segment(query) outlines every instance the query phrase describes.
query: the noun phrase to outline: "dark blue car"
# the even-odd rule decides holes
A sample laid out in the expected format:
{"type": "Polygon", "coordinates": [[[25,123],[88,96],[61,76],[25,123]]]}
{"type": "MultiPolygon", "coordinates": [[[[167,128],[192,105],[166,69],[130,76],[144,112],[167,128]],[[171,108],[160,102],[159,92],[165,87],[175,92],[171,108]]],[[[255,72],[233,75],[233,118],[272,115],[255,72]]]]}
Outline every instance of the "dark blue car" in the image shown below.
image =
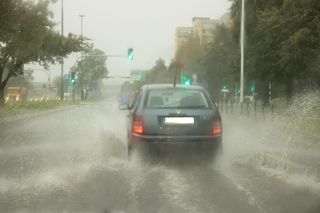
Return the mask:
{"type": "Polygon", "coordinates": [[[199,86],[167,85],[144,85],[134,100],[130,105],[126,104],[120,105],[120,109],[124,110],[128,110],[128,155],[130,156],[134,150],[150,154],[154,153],[161,154],[180,152],[185,150],[189,150],[194,153],[200,153],[201,155],[213,158],[222,150],[222,124],[220,114],[214,102],[213,102],[205,89],[199,86]]]}

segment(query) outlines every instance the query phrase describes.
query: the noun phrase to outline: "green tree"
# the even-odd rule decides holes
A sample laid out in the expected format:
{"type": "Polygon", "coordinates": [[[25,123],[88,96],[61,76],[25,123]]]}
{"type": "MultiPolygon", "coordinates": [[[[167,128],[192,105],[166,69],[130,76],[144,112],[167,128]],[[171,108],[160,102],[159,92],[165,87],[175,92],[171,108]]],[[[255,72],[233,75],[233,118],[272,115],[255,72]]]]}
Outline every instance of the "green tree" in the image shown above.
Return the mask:
{"type": "Polygon", "coordinates": [[[176,52],[174,61],[176,62],[178,70],[178,77],[182,74],[188,74],[190,75],[195,74],[199,74],[203,72],[202,61],[201,63],[202,60],[205,56],[207,48],[207,44],[205,43],[201,43],[199,37],[195,36],[196,37],[190,37],[188,41],[185,42],[179,46],[176,52]]]}
{"type": "Polygon", "coordinates": [[[170,73],[167,68],[165,62],[162,58],[160,58],[156,60],[155,64],[150,70],[146,72],[145,77],[145,83],[169,83],[170,73]]]}
{"type": "Polygon", "coordinates": [[[159,58],[156,62],[154,66],[151,70],[151,72],[163,72],[167,70],[167,68],[165,62],[162,58],[159,58]]]}
{"type": "MultiPolygon", "coordinates": [[[[52,86],[56,87],[57,91],[56,92],[57,96],[59,94],[61,94],[61,76],[59,75],[60,76],[55,76],[52,81],[52,86]]],[[[65,80],[63,80],[63,88],[68,88],[69,86],[69,82],[65,80]]]]}
{"type": "Polygon", "coordinates": [[[102,50],[96,49],[91,46],[86,51],[87,55],[79,62],[75,69],[76,73],[78,73],[79,77],[79,84],[82,84],[82,88],[84,88],[85,92],[82,98],[83,99],[87,99],[88,91],[89,90],[97,90],[100,86],[102,82],[102,79],[107,78],[108,72],[106,65],[107,56],[105,56],[105,54],[102,50]]]}
{"type": "Polygon", "coordinates": [[[203,66],[205,72],[199,76],[205,83],[212,96],[213,96],[217,99],[219,97],[220,91],[225,84],[229,85],[229,90],[233,89],[236,81],[237,82],[239,78],[239,52],[240,54],[239,46],[234,40],[232,36],[231,29],[224,25],[218,25],[214,32],[214,42],[210,43],[205,56],[202,61],[203,66]]]}
{"type": "Polygon", "coordinates": [[[178,47],[175,58],[170,65],[171,68],[177,71],[178,79],[183,74],[187,74],[190,76],[196,74],[198,78],[198,83],[208,88],[209,92],[216,98],[218,98],[223,84],[227,82],[229,86],[233,85],[238,76],[237,72],[239,67],[237,63],[239,58],[239,46],[237,42],[235,42],[232,36],[232,32],[230,28],[224,25],[218,25],[213,33],[214,40],[209,43],[201,43],[199,37],[192,37],[187,41],[178,47]]]}
{"type": "MultiPolygon", "coordinates": [[[[320,47],[320,1],[316,0],[280,0],[264,1],[246,0],[246,64],[247,80],[254,79],[261,81],[265,88],[269,80],[279,85],[284,85],[288,104],[294,92],[294,82],[317,78],[319,83],[319,73],[314,68],[319,62],[318,58],[320,47]]],[[[234,34],[236,39],[239,40],[240,12],[240,0],[233,0],[233,4],[231,10],[234,23],[234,34]]]]}
{"type": "Polygon", "coordinates": [[[69,34],[68,37],[62,37],[58,32],[54,31],[54,23],[52,19],[52,14],[49,8],[50,0],[41,0],[36,3],[32,1],[16,0],[12,0],[10,1],[1,1],[0,6],[0,90],[0,106],[4,104],[4,89],[11,77],[25,74],[24,73],[24,65],[31,63],[37,63],[46,68],[52,63],[60,62],[61,58],[67,56],[69,53],[82,50],[84,42],[83,40],[73,35],[69,34]]]}

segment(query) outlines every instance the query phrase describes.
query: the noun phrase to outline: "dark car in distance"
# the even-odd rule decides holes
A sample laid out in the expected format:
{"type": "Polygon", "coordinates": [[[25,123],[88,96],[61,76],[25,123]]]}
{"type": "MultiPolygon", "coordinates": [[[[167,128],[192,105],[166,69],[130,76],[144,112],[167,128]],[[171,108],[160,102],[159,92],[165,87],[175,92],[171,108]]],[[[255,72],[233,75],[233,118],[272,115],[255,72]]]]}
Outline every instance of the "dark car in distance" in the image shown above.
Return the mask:
{"type": "Polygon", "coordinates": [[[120,110],[128,110],[128,126],[127,130],[128,142],[128,156],[130,157],[133,151],[143,152],[145,154],[152,155],[155,153],[160,154],[178,154],[188,150],[192,153],[213,159],[222,149],[222,126],[221,117],[219,111],[206,90],[199,86],[192,86],[160,84],[154,85],[146,85],[142,87],[131,104],[126,104],[120,105],[120,110]]]}

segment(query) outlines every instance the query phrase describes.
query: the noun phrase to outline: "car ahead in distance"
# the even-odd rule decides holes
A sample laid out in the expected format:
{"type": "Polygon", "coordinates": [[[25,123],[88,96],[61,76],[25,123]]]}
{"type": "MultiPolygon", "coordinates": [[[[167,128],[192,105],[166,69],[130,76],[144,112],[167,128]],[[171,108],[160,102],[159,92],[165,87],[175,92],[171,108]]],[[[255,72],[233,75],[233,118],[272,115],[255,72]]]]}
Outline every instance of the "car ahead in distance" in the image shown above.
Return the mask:
{"type": "Polygon", "coordinates": [[[192,86],[160,84],[157,85],[146,85],[142,87],[130,105],[124,104],[119,106],[120,110],[128,110],[128,156],[130,158],[134,150],[150,155],[155,154],[169,154],[174,153],[178,154],[189,149],[192,153],[213,159],[222,149],[222,124],[220,114],[214,102],[213,102],[205,89],[199,86],[192,86]]]}
{"type": "Polygon", "coordinates": [[[132,95],[129,93],[122,93],[120,94],[119,94],[118,98],[118,102],[121,104],[129,104],[132,100],[132,95]]]}

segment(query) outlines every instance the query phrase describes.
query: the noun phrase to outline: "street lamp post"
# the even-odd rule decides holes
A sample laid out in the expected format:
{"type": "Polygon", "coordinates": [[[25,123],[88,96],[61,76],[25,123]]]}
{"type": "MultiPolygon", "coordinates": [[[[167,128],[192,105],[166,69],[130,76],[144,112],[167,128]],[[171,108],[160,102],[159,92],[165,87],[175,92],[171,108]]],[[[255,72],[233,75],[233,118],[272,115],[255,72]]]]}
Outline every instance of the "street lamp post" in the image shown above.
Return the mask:
{"type": "Polygon", "coordinates": [[[241,21],[241,67],[240,84],[240,98],[241,108],[243,103],[244,89],[244,60],[245,54],[244,50],[245,40],[245,0],[242,0],[242,4],[241,21]]]}
{"type": "MultiPolygon", "coordinates": [[[[84,98],[84,94],[82,81],[81,74],[82,70],[81,72],[81,65],[79,71],[79,76],[81,95],[81,100],[85,99],[84,98]]],[[[83,38],[83,17],[84,19],[85,15],[79,15],[79,16],[81,20],[81,38],[83,38]]],[[[83,53],[81,50],[81,62],[83,58],[83,53]]]]}
{"type": "MultiPolygon", "coordinates": [[[[64,96],[64,75],[63,77],[64,73],[64,60],[62,56],[61,67],[61,79],[60,94],[60,98],[63,102],[64,96]]],[[[61,34],[63,38],[64,34],[64,10],[63,8],[64,2],[65,1],[61,0],[61,34]]]]}

